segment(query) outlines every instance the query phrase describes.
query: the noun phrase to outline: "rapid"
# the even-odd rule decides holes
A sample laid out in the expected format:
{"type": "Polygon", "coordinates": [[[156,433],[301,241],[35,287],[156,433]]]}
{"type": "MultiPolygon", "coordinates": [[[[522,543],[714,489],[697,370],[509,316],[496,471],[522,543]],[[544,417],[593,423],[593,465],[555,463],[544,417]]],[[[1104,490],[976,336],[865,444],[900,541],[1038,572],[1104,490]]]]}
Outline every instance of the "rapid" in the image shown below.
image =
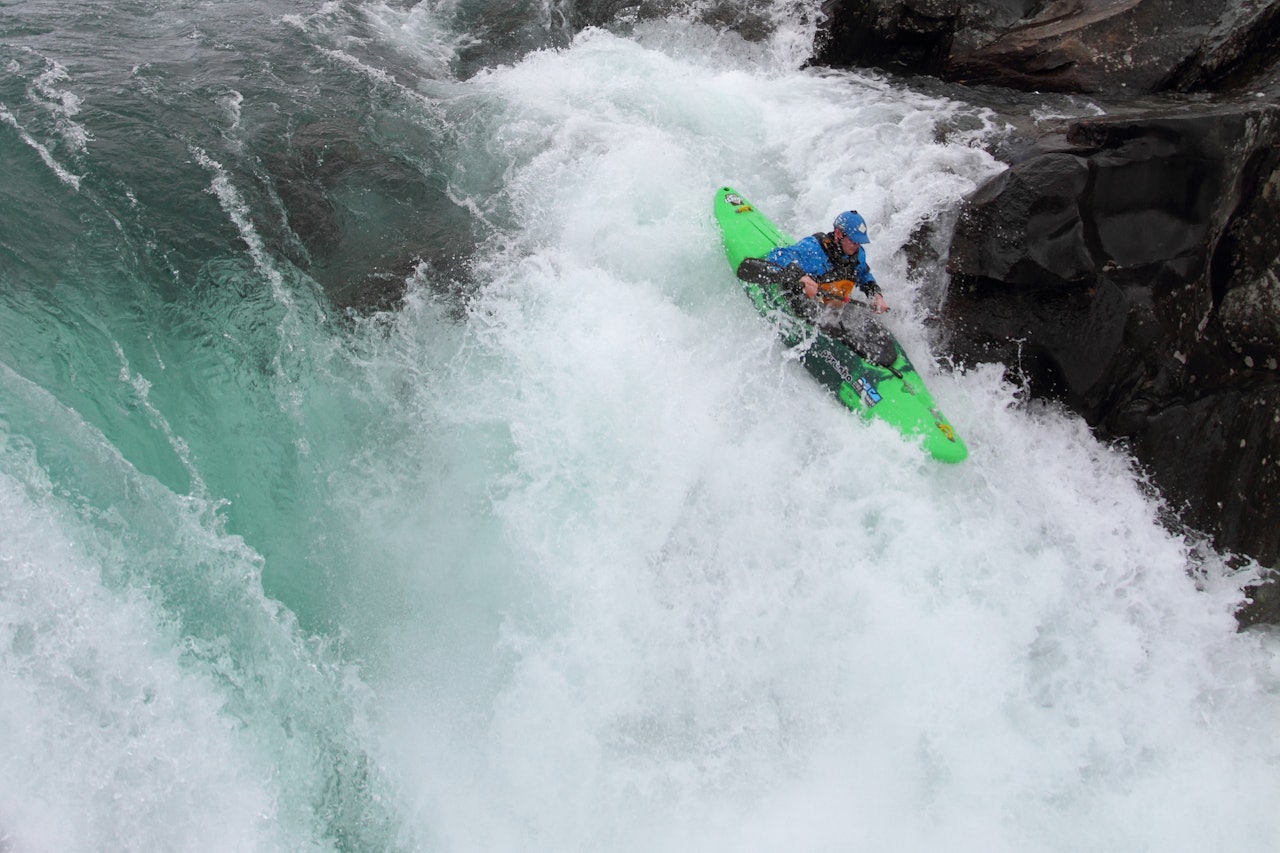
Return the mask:
{"type": "MultiPolygon", "coordinates": [[[[1004,167],[991,153],[1006,130],[989,109],[918,81],[805,67],[819,14],[816,3],[583,4],[449,0],[415,3],[25,0],[0,7],[0,851],[921,851],[1276,851],[1280,842],[1280,643],[1267,631],[1237,632],[1233,614],[1254,571],[1166,522],[1170,514],[1122,448],[1100,444],[1076,416],[1029,399],[1020,376],[992,364],[959,369],[944,358],[945,242],[958,201],[1004,167]],[[960,466],[933,463],[885,424],[861,422],[823,392],[756,314],[727,269],[710,209],[718,186],[734,185],[795,236],[825,228],[835,212],[855,206],[871,225],[870,263],[893,308],[887,319],[972,453],[960,466]]],[[[1046,101],[1036,116],[1095,105],[1046,101]]]]}

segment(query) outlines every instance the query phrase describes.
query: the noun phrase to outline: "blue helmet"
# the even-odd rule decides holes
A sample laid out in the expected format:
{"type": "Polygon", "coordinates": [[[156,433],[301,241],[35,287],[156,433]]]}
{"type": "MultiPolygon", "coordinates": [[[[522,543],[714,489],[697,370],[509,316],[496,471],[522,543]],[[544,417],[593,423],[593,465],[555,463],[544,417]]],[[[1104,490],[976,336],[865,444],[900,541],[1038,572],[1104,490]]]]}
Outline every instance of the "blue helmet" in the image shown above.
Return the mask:
{"type": "Polygon", "coordinates": [[[842,232],[855,242],[861,244],[870,243],[866,221],[855,209],[839,214],[834,221],[834,227],[842,232]]]}

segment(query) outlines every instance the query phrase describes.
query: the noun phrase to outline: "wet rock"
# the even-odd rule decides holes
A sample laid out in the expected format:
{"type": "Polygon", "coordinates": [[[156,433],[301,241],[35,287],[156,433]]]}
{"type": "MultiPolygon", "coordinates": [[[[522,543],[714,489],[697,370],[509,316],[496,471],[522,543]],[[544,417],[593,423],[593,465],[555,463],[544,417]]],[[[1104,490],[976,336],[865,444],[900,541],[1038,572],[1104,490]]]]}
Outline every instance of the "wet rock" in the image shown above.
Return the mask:
{"type": "Polygon", "coordinates": [[[1080,205],[1091,176],[1086,159],[1070,154],[1045,154],[1009,168],[968,200],[965,215],[959,224],[950,255],[952,273],[963,275],[975,272],[1006,282],[1033,286],[1057,286],[1091,280],[1097,271],[1085,239],[1080,205]]]}
{"type": "Polygon", "coordinates": [[[835,66],[874,66],[894,68],[922,74],[941,75],[947,62],[953,36],[960,24],[960,4],[955,0],[899,0],[895,2],[850,3],[844,0],[826,3],[827,22],[820,37],[816,60],[821,64],[835,66]]]}
{"type": "Polygon", "coordinates": [[[1215,287],[1224,291],[1218,311],[1218,319],[1228,343],[1248,361],[1273,370],[1277,368],[1276,353],[1280,351],[1280,161],[1280,152],[1272,150],[1250,165],[1248,181],[1258,187],[1256,194],[1231,222],[1219,243],[1213,262],[1215,287]]]}
{"type": "Polygon", "coordinates": [[[1243,629],[1257,625],[1280,626],[1280,578],[1272,578],[1246,590],[1250,599],[1236,614],[1238,621],[1243,629]]]}
{"type": "Polygon", "coordinates": [[[1198,0],[1129,0],[1120,3],[1103,0],[1056,0],[978,48],[951,52],[944,73],[951,80],[969,83],[983,82],[1023,89],[1077,93],[1124,90],[1150,92],[1166,89],[1170,70],[1190,60],[1221,13],[1223,7],[1198,0]]]}
{"type": "Polygon", "coordinates": [[[959,216],[950,256],[953,290],[945,309],[951,349],[960,362],[999,361],[1027,381],[1032,393],[1062,399],[1084,415],[1102,437],[1126,442],[1183,521],[1212,535],[1218,547],[1274,564],[1280,556],[1280,463],[1280,290],[1280,108],[1268,105],[1185,108],[1154,116],[1079,120],[1060,138],[975,192],[959,216]]]}
{"type": "Polygon", "coordinates": [[[817,59],[820,64],[889,67],[971,84],[984,83],[1025,90],[1082,93],[1124,93],[1222,91],[1263,81],[1271,87],[1280,56],[1280,0],[1251,0],[1227,5],[1199,0],[990,0],[975,2],[952,0],[834,0],[825,7],[828,16],[817,59]]]}
{"type": "Polygon", "coordinates": [[[1274,523],[1280,508],[1280,425],[1276,416],[1280,409],[1280,382],[1246,378],[1237,386],[1222,386],[1209,389],[1201,396],[1190,394],[1157,402],[1131,439],[1156,475],[1162,493],[1175,511],[1185,507],[1184,518],[1200,528],[1209,528],[1219,545],[1231,551],[1255,557],[1269,566],[1280,556],[1280,526],[1274,523]]]}

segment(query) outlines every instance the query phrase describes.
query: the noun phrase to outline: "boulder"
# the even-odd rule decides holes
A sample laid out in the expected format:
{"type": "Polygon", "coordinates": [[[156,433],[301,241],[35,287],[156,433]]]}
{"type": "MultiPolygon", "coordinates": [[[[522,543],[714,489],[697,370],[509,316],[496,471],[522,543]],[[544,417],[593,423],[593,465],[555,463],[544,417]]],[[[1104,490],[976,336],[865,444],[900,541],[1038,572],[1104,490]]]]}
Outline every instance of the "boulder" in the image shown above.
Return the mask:
{"type": "Polygon", "coordinates": [[[1053,0],[1035,14],[974,49],[953,51],[949,56],[943,74],[950,80],[969,83],[990,83],[1029,90],[1086,93],[1121,90],[1151,92],[1164,90],[1171,69],[1179,67],[1193,57],[1222,12],[1222,5],[1191,0],[1053,0]]]}
{"type": "Polygon", "coordinates": [[[837,66],[877,66],[971,84],[982,83],[1030,91],[1119,94],[1224,91],[1260,83],[1274,91],[1276,69],[1280,63],[1280,0],[1247,0],[1226,5],[1199,0],[875,0],[831,0],[824,7],[826,17],[816,56],[817,64],[837,66]]]}
{"type": "Polygon", "coordinates": [[[951,349],[959,362],[1000,361],[1026,380],[1032,393],[1063,400],[1082,414],[1103,438],[1125,441],[1184,523],[1210,534],[1218,547],[1274,565],[1280,555],[1280,407],[1280,224],[1280,107],[1253,104],[1196,107],[1141,117],[1083,119],[977,191],[961,211],[950,252],[952,292],[945,309],[951,349]]]}
{"type": "Polygon", "coordinates": [[[951,249],[950,259],[952,273],[978,272],[999,281],[1036,288],[1059,288],[1067,284],[1091,281],[1096,273],[1094,259],[1086,242],[1080,204],[1091,177],[1087,159],[1070,153],[1048,153],[1015,166],[988,183],[970,198],[951,249]]]}
{"type": "Polygon", "coordinates": [[[1218,310],[1218,319],[1227,342],[1248,361],[1273,371],[1277,369],[1276,355],[1280,348],[1280,262],[1280,152],[1273,150],[1258,159],[1251,169],[1257,175],[1250,180],[1258,188],[1251,200],[1230,223],[1219,244],[1213,263],[1219,279],[1232,282],[1233,286],[1225,292],[1218,310]]]}
{"type": "Polygon", "coordinates": [[[844,0],[835,0],[825,6],[826,22],[820,35],[816,59],[819,64],[838,67],[863,66],[891,67],[914,73],[941,75],[946,64],[953,36],[960,24],[960,6],[957,0],[898,0],[894,2],[849,3],[844,0]]]}

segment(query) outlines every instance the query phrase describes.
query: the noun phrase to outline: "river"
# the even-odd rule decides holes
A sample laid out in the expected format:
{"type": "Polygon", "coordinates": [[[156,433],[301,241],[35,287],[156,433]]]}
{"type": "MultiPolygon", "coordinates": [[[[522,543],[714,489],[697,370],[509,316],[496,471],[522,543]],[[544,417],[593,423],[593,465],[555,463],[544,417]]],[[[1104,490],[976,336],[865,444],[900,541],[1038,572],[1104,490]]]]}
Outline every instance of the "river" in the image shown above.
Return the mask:
{"type": "Polygon", "coordinates": [[[1280,840],[1280,649],[1273,634],[1234,630],[1249,571],[1163,523],[1164,508],[1124,450],[1097,442],[1077,416],[1028,399],[1018,377],[994,365],[954,370],[934,320],[945,294],[942,256],[958,200],[1005,167],[990,154],[1006,130],[989,108],[878,73],[806,68],[818,14],[814,4],[695,3],[669,7],[482,2],[21,2],[0,4],[0,807],[0,851],[983,851],[1270,851],[1280,840]],[[972,454],[958,467],[932,462],[885,424],[861,422],[823,392],[754,312],[728,271],[710,213],[714,190],[732,184],[794,235],[825,229],[835,212],[855,206],[870,222],[869,261],[893,308],[887,318],[972,454]]]}

